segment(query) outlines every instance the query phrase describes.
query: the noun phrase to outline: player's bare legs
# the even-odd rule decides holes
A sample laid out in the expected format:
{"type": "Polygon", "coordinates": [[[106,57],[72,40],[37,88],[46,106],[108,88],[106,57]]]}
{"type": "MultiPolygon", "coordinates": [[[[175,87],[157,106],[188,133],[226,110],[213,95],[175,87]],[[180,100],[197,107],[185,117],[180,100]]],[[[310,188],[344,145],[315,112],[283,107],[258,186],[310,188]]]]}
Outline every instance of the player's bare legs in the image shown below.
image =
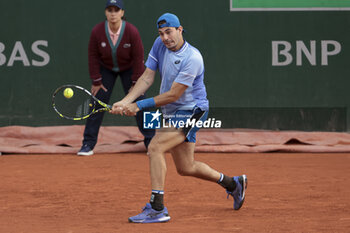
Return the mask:
{"type": "Polygon", "coordinates": [[[165,130],[164,129],[157,131],[150,144],[148,150],[148,152],[150,167],[151,185],[153,190],[164,190],[164,185],[166,173],[167,168],[166,170],[165,152],[169,151],[172,148],[180,144],[185,140],[185,136],[180,130],[174,129],[169,129],[165,130]]]}
{"type": "MultiPolygon", "coordinates": [[[[194,153],[195,143],[184,142],[185,136],[182,130],[176,129],[163,129],[157,131],[148,148],[148,152],[150,167],[150,171],[152,191],[150,201],[143,209],[143,212],[135,216],[129,218],[129,222],[143,222],[147,223],[152,222],[165,222],[171,220],[167,208],[163,205],[164,186],[167,169],[166,165],[165,154],[167,151],[171,152],[178,174],[185,176],[191,176],[214,182],[216,182],[226,189],[227,192],[234,197],[234,209],[238,209],[243,205],[245,187],[242,192],[243,183],[236,177],[232,178],[220,173],[213,169],[205,163],[194,160],[194,153]],[[243,192],[243,200],[241,197],[243,192]]],[[[246,176],[241,176],[242,178],[246,180],[246,176]]]]}
{"type": "Polygon", "coordinates": [[[152,191],[150,201],[143,209],[142,213],[135,216],[130,217],[129,220],[130,222],[139,223],[166,222],[170,220],[167,208],[163,205],[164,186],[166,171],[167,170],[166,166],[165,153],[185,140],[185,137],[181,130],[174,129],[163,129],[157,131],[150,144],[149,143],[148,152],[150,168],[150,172],[152,191]]]}
{"type": "Polygon", "coordinates": [[[183,176],[191,176],[210,181],[217,182],[220,178],[221,174],[206,164],[202,162],[194,160],[194,155],[195,143],[188,142],[184,142],[170,150],[178,173],[183,176]]]}
{"type": "Polygon", "coordinates": [[[213,169],[205,163],[194,160],[194,153],[195,143],[188,142],[184,142],[171,149],[172,156],[176,166],[178,173],[183,176],[191,176],[199,178],[205,180],[216,182],[227,190],[225,191],[234,198],[234,209],[239,210],[243,204],[245,195],[245,191],[247,187],[247,179],[245,175],[240,176],[232,177],[227,176],[213,169]]]}

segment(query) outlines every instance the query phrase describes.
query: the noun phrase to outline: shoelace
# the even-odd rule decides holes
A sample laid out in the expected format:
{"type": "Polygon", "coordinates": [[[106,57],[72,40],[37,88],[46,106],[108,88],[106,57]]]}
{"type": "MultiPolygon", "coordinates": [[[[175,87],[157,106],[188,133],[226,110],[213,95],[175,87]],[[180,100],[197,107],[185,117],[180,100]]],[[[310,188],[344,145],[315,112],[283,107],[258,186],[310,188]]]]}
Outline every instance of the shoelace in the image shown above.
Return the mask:
{"type": "Polygon", "coordinates": [[[233,193],[234,192],[230,192],[226,190],[227,194],[227,198],[228,200],[231,194],[232,197],[233,193]]]}

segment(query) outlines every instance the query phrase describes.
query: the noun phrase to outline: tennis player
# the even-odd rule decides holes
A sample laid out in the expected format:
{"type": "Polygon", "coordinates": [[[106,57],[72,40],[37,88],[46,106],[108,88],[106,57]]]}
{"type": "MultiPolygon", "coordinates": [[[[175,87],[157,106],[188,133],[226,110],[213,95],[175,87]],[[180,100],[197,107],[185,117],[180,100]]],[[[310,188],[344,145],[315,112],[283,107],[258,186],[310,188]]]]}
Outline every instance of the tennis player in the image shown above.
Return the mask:
{"type": "MultiPolygon", "coordinates": [[[[131,92],[119,102],[114,103],[112,113],[117,114],[132,116],[142,109],[153,107],[161,107],[164,118],[173,125],[181,125],[175,123],[189,119],[197,121],[205,121],[208,115],[209,103],[206,97],[206,89],[203,81],[204,75],[204,64],[200,52],[183,39],[183,29],[177,16],[166,12],[157,21],[157,25],[159,36],[155,41],[146,62],[146,69],[131,92]],[[132,103],[152,85],[157,69],[160,73],[161,79],[160,95],[132,103]]],[[[163,205],[164,187],[166,172],[165,152],[171,152],[178,173],[183,176],[191,176],[217,183],[226,189],[226,192],[234,198],[234,209],[239,210],[242,206],[245,199],[245,193],[247,186],[247,179],[246,175],[231,177],[225,175],[213,169],[204,163],[194,160],[194,153],[197,127],[190,127],[161,129],[157,131],[148,148],[148,153],[150,161],[150,175],[152,188],[150,202],[145,206],[140,214],[129,218],[129,222],[140,223],[153,223],[170,221],[170,217],[167,208],[163,205]]]]}

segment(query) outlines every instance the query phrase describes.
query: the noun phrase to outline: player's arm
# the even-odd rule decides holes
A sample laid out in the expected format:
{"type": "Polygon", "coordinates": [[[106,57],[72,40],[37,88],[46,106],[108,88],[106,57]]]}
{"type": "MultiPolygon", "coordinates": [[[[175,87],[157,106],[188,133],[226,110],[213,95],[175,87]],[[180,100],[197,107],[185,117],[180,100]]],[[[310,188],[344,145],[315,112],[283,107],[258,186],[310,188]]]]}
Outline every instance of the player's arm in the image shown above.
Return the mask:
{"type": "Polygon", "coordinates": [[[124,97],[122,101],[126,104],[132,103],[132,102],[140,96],[144,94],[151,86],[153,84],[156,71],[154,71],[148,68],[146,68],[144,72],[141,76],[137,81],[134,87],[131,92],[129,92],[127,96],[124,97]]]}
{"type": "Polygon", "coordinates": [[[132,103],[135,100],[140,96],[144,94],[151,86],[153,84],[156,72],[148,68],[146,68],[144,72],[138,80],[132,90],[120,101],[113,104],[113,108],[111,112],[111,113],[116,114],[122,114],[122,108],[128,104],[132,103]]]}
{"type": "Polygon", "coordinates": [[[166,92],[154,97],[155,105],[157,107],[163,106],[176,101],[180,98],[188,87],[188,86],[185,85],[180,83],[174,82],[173,83],[171,89],[167,92],[166,92]]]}
{"type": "Polygon", "coordinates": [[[136,114],[137,112],[146,108],[163,106],[170,103],[174,102],[180,98],[188,87],[188,86],[185,85],[180,83],[174,82],[172,85],[171,89],[167,92],[161,94],[152,98],[150,98],[143,100],[138,101],[135,103],[131,103],[123,107],[123,114],[131,116],[136,114]]]}

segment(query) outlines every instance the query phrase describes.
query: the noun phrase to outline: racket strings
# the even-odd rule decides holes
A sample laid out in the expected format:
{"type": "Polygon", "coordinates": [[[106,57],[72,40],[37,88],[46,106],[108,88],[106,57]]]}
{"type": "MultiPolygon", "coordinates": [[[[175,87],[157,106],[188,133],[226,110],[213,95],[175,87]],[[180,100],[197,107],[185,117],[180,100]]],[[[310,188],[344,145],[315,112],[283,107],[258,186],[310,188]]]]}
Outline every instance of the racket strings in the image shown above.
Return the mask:
{"type": "Polygon", "coordinates": [[[96,104],[94,100],[89,94],[82,90],[77,88],[72,87],[74,95],[70,98],[66,98],[64,95],[64,88],[56,93],[54,100],[55,106],[58,112],[65,116],[73,118],[80,118],[86,116],[90,114],[94,111],[95,107],[96,104]]]}
{"type": "Polygon", "coordinates": [[[84,103],[77,107],[76,114],[75,116],[78,117],[85,116],[92,112],[93,110],[94,109],[90,106],[94,106],[94,104],[91,104],[93,100],[89,99],[91,100],[85,100],[85,102],[84,103]]]}

